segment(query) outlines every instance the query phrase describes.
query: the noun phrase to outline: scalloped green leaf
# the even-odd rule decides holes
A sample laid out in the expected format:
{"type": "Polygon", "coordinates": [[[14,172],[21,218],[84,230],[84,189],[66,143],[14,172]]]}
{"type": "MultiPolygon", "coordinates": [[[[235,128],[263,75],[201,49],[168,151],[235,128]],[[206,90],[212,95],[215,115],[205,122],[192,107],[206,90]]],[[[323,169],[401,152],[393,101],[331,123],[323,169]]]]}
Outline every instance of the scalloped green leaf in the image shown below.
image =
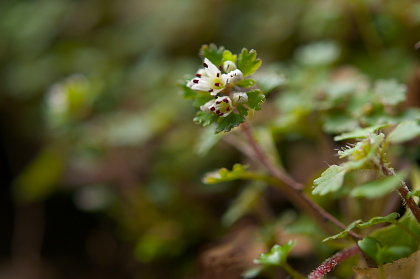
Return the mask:
{"type": "Polygon", "coordinates": [[[207,184],[214,184],[224,182],[226,182],[239,179],[245,174],[248,167],[240,164],[235,164],[232,169],[232,171],[227,170],[229,169],[224,168],[211,172],[207,173],[203,178],[203,182],[207,184]]]}
{"type": "Polygon", "coordinates": [[[341,188],[344,178],[346,172],[343,166],[333,165],[321,174],[321,177],[315,180],[314,183],[316,187],[312,192],[315,196],[317,194],[321,195],[325,195],[329,193],[334,192],[341,188]]]}
{"type": "Polygon", "coordinates": [[[406,85],[399,83],[394,79],[390,79],[388,80],[379,80],[375,83],[374,90],[375,94],[379,97],[382,103],[386,105],[396,105],[406,100],[406,92],[407,90],[406,85]]]}
{"type": "Polygon", "coordinates": [[[260,67],[262,63],[261,59],[257,59],[257,53],[256,51],[252,49],[253,50],[248,51],[248,49],[244,48],[238,57],[238,67],[242,72],[244,76],[248,76],[252,74],[260,67]]]}
{"type": "Polygon", "coordinates": [[[233,112],[226,117],[219,117],[219,122],[215,132],[218,133],[223,132],[221,131],[228,132],[232,129],[238,126],[246,121],[246,118],[243,116],[239,114],[233,112]]]}
{"type": "Polygon", "coordinates": [[[204,126],[202,127],[206,127],[208,126],[217,120],[218,116],[214,114],[210,114],[200,110],[197,113],[193,120],[196,124],[200,124],[204,126]]]}
{"type": "Polygon", "coordinates": [[[237,56],[236,54],[232,54],[232,52],[228,50],[225,50],[223,53],[223,62],[226,61],[231,61],[235,63],[236,65],[237,61],[237,56]]]}
{"type": "Polygon", "coordinates": [[[390,126],[390,124],[384,123],[382,124],[380,124],[365,128],[356,130],[351,132],[340,134],[342,135],[336,136],[334,137],[334,141],[339,141],[347,139],[364,138],[368,137],[371,134],[382,128],[389,126],[390,126]]]}
{"type": "Polygon", "coordinates": [[[387,140],[392,143],[396,144],[411,140],[415,138],[420,135],[420,125],[415,121],[406,121],[401,123],[388,135],[387,140]]]}
{"type": "Polygon", "coordinates": [[[290,241],[285,245],[284,246],[278,245],[274,245],[270,251],[269,253],[265,253],[260,255],[260,257],[254,260],[254,263],[259,264],[261,264],[269,266],[282,266],[285,264],[290,253],[293,248],[293,247],[298,243],[294,241],[290,241]]]}
{"type": "Polygon", "coordinates": [[[208,45],[202,45],[201,50],[200,48],[199,54],[203,59],[206,58],[210,60],[213,64],[217,66],[222,65],[222,63],[224,56],[225,49],[223,46],[219,47],[218,47],[214,44],[212,43],[208,45]]]}
{"type": "Polygon", "coordinates": [[[357,187],[350,192],[350,195],[354,197],[362,197],[370,199],[377,198],[381,197],[389,193],[396,188],[401,185],[401,181],[405,176],[405,172],[398,173],[399,174],[370,182],[357,187]]]}
{"type": "Polygon", "coordinates": [[[261,93],[261,90],[257,89],[249,92],[247,92],[248,98],[248,102],[245,104],[249,107],[256,110],[260,110],[262,109],[261,105],[265,102],[266,99],[264,94],[261,93]]]}
{"type": "Polygon", "coordinates": [[[243,116],[247,116],[248,114],[249,109],[244,106],[239,104],[236,108],[241,115],[243,116]]]}

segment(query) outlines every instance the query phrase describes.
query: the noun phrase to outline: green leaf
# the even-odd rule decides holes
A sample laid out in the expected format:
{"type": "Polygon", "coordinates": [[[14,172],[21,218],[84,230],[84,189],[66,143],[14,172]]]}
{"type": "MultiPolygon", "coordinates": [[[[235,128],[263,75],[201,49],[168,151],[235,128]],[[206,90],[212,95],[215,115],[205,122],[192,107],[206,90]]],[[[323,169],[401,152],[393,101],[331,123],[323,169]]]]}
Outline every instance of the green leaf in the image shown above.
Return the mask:
{"type": "MultiPolygon", "coordinates": [[[[418,236],[420,235],[420,227],[417,221],[412,214],[408,209],[402,218],[401,218],[393,224],[377,230],[370,235],[378,240],[382,244],[384,248],[389,247],[407,247],[410,251],[412,253],[418,250],[420,239],[418,236]]],[[[385,262],[390,262],[397,260],[399,258],[394,258],[390,261],[388,259],[384,259],[385,262]]]]}
{"type": "Polygon", "coordinates": [[[225,50],[223,53],[223,62],[226,61],[231,61],[235,63],[236,65],[237,61],[237,56],[236,54],[232,54],[232,52],[228,50],[225,50]]]}
{"type": "Polygon", "coordinates": [[[219,117],[219,123],[217,127],[215,132],[218,133],[224,131],[224,132],[228,132],[235,127],[239,126],[240,124],[245,122],[246,120],[244,116],[232,112],[231,114],[230,114],[226,117],[219,117]]]}
{"type": "Polygon", "coordinates": [[[218,116],[214,114],[210,114],[200,110],[200,111],[197,112],[196,117],[192,120],[197,124],[202,124],[204,128],[208,126],[215,121],[216,121],[218,116]]]}
{"type": "Polygon", "coordinates": [[[384,217],[375,217],[364,223],[360,219],[353,222],[343,231],[335,235],[326,238],[322,241],[325,242],[331,240],[335,240],[340,238],[344,238],[348,237],[350,231],[356,228],[360,228],[361,229],[381,223],[394,223],[399,216],[399,214],[397,213],[392,213],[384,217]]]}
{"type": "Polygon", "coordinates": [[[378,253],[381,249],[381,244],[378,240],[373,237],[366,237],[363,239],[358,241],[358,245],[361,250],[371,258],[375,260],[379,264],[378,253]]]}
{"type": "Polygon", "coordinates": [[[249,92],[247,92],[248,98],[248,102],[245,104],[249,107],[256,110],[261,110],[262,107],[261,106],[265,101],[266,99],[264,93],[263,95],[259,89],[257,89],[249,92]]]}
{"type": "Polygon", "coordinates": [[[177,84],[181,89],[182,87],[183,93],[183,97],[187,99],[195,99],[197,96],[197,92],[196,92],[189,87],[187,85],[188,81],[186,80],[179,80],[177,84]]]}
{"type": "Polygon", "coordinates": [[[240,87],[244,87],[245,88],[254,86],[256,83],[256,81],[252,79],[245,79],[243,80],[237,84],[236,85],[240,87]]]}
{"type": "MultiPolygon", "coordinates": [[[[266,187],[260,182],[251,184],[242,190],[238,197],[234,201],[233,203],[222,217],[222,221],[224,225],[230,226],[239,219],[249,212],[255,209],[256,206],[260,200],[263,193],[266,187]]],[[[242,178],[240,174],[238,178],[242,178]]]]}
{"type": "Polygon", "coordinates": [[[43,150],[38,156],[22,173],[15,182],[14,187],[17,200],[21,202],[31,202],[47,198],[57,187],[62,175],[64,171],[64,162],[65,156],[62,151],[56,148],[49,147],[43,150]]]}
{"type": "Polygon", "coordinates": [[[362,223],[362,220],[357,220],[353,222],[352,222],[345,230],[335,235],[326,238],[322,241],[325,242],[331,240],[335,240],[340,238],[344,238],[348,237],[350,231],[357,227],[357,225],[362,223]]]}
{"type": "Polygon", "coordinates": [[[240,105],[236,105],[238,106],[236,107],[239,113],[243,116],[247,116],[248,114],[249,109],[244,106],[239,104],[240,105]]]}
{"type": "Polygon", "coordinates": [[[382,128],[389,126],[391,125],[389,124],[379,124],[373,126],[361,129],[356,130],[351,132],[345,133],[338,136],[334,137],[334,141],[339,141],[347,139],[364,138],[368,137],[371,134],[382,128]]]}
{"type": "Polygon", "coordinates": [[[223,59],[225,50],[223,46],[219,47],[219,48],[214,44],[213,43],[209,45],[203,45],[200,50],[199,54],[202,58],[206,58],[210,60],[217,67],[222,64],[223,59]]]}
{"type": "Polygon", "coordinates": [[[378,258],[378,262],[383,263],[390,262],[394,262],[394,261],[408,256],[413,253],[412,252],[412,251],[413,250],[408,247],[404,246],[393,246],[389,247],[382,247],[379,252],[377,258],[378,258]]]}
{"type": "Polygon", "coordinates": [[[412,198],[410,197],[415,196],[420,197],[420,190],[415,190],[417,191],[414,191],[408,194],[407,198],[412,198]]]}
{"type": "Polygon", "coordinates": [[[344,178],[344,176],[346,172],[345,170],[342,166],[332,165],[327,170],[322,173],[321,177],[315,180],[314,183],[317,187],[312,192],[315,196],[316,194],[323,195],[337,191],[342,186],[344,178]]]}
{"type": "Polygon", "coordinates": [[[407,90],[405,85],[403,84],[398,83],[395,79],[391,79],[389,80],[380,80],[375,83],[374,90],[375,94],[380,98],[382,103],[386,105],[396,105],[406,100],[406,92],[407,90]]]}
{"type": "Polygon", "coordinates": [[[383,179],[376,180],[362,185],[354,189],[349,194],[354,197],[362,197],[372,199],[381,197],[389,193],[396,188],[401,185],[401,180],[405,177],[405,173],[402,172],[394,176],[390,176],[383,179]]]}
{"type": "Polygon", "coordinates": [[[362,223],[357,225],[357,227],[361,229],[371,226],[381,223],[393,223],[399,218],[399,214],[395,212],[383,217],[377,217],[371,218],[368,222],[362,223]]]}
{"type": "Polygon", "coordinates": [[[262,62],[261,60],[256,58],[257,54],[258,53],[254,50],[248,51],[245,47],[239,55],[238,60],[238,65],[239,71],[240,69],[244,76],[248,76],[252,74],[261,66],[262,62]]]}
{"type": "Polygon", "coordinates": [[[232,171],[229,171],[229,170],[225,168],[220,168],[222,169],[216,171],[207,173],[203,178],[203,182],[207,184],[213,184],[230,181],[239,179],[245,174],[248,167],[240,164],[235,164],[232,169],[232,171]]]}
{"type": "Polygon", "coordinates": [[[296,245],[296,241],[289,241],[286,245],[282,246],[278,245],[274,245],[269,253],[261,254],[259,258],[253,261],[257,264],[261,264],[270,266],[283,266],[286,262],[288,256],[289,256],[290,252],[295,245],[296,245]]]}
{"type": "Polygon", "coordinates": [[[411,140],[420,135],[420,125],[415,121],[407,121],[400,123],[388,136],[388,141],[392,143],[396,144],[411,140]]]}

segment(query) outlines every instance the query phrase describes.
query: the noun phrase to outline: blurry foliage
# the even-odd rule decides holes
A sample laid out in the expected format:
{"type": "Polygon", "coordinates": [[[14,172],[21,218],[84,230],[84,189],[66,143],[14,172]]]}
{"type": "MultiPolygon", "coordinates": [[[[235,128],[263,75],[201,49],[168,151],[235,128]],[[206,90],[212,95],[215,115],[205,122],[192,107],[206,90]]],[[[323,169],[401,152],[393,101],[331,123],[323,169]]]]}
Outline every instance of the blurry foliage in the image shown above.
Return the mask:
{"type": "MultiPolygon", "coordinates": [[[[311,164],[310,160],[288,153],[295,146],[306,142],[323,148],[321,153],[327,154],[328,143],[320,139],[320,131],[335,135],[359,128],[386,123],[401,123],[387,139],[392,143],[399,143],[419,135],[419,126],[402,120],[420,119],[419,109],[393,111],[389,105],[399,104],[405,97],[406,89],[404,85],[413,71],[417,61],[413,46],[420,38],[420,4],[413,0],[389,1],[351,1],[317,0],[277,1],[193,0],[135,1],[7,0],[0,2],[0,123],[10,163],[19,174],[13,186],[16,202],[23,203],[55,198],[54,193],[63,192],[74,197],[76,207],[89,212],[97,211],[115,221],[119,235],[131,244],[137,261],[160,265],[178,259],[171,278],[182,278],[193,273],[198,248],[208,241],[216,239],[227,229],[220,224],[221,217],[228,226],[248,214],[259,215],[250,209],[264,199],[277,204],[281,198],[264,196],[265,184],[248,184],[239,192],[237,186],[244,185],[243,181],[234,181],[221,185],[202,185],[201,178],[207,170],[231,165],[241,160],[237,151],[225,147],[222,135],[209,136],[209,130],[196,127],[191,120],[194,110],[181,98],[175,83],[186,78],[183,73],[193,73],[200,61],[195,57],[201,44],[215,42],[238,54],[243,47],[256,50],[265,63],[254,77],[268,97],[266,108],[255,116],[256,123],[264,122],[271,130],[261,136],[267,149],[279,147],[278,160],[297,173],[300,165],[311,164]],[[286,84],[279,95],[277,88],[286,84]]],[[[325,194],[342,186],[344,174],[339,172],[321,176],[315,191],[325,194]],[[323,187],[325,179],[336,181],[323,187]]],[[[212,179],[230,181],[245,175],[256,175],[239,164],[231,172],[225,169],[212,179]]],[[[322,166],[316,166],[298,180],[308,182],[321,175],[322,166]]],[[[419,149],[413,149],[411,159],[419,159],[419,149]]],[[[300,227],[300,221],[287,230],[300,227]]],[[[151,278],[162,278],[157,271],[151,278]]],[[[324,201],[326,207],[333,208],[333,204],[324,201]]]]}

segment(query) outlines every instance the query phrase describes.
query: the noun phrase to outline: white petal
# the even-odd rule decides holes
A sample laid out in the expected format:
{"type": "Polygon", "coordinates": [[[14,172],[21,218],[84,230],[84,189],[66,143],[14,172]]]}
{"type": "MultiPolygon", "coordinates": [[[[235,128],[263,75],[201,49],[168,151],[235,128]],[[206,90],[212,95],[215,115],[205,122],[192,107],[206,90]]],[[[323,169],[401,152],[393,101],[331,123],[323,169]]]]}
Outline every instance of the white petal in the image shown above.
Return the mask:
{"type": "Polygon", "coordinates": [[[212,77],[216,77],[219,72],[220,74],[220,71],[211,61],[206,58],[204,60],[205,65],[206,63],[208,67],[206,68],[205,68],[207,75],[207,76],[212,77]]]}

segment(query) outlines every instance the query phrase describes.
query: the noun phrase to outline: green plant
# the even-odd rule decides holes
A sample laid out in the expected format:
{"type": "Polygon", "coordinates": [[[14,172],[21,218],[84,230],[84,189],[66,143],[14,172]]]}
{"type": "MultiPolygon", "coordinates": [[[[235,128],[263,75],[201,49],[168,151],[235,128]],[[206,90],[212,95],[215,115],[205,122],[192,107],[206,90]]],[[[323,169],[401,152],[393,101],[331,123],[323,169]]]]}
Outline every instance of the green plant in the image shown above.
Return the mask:
{"type": "MultiPolygon", "coordinates": [[[[326,234],[337,234],[325,238],[321,244],[344,250],[327,260],[310,274],[308,278],[321,278],[342,262],[355,255],[362,255],[368,267],[379,268],[381,279],[387,276],[384,265],[412,255],[419,250],[420,236],[420,209],[415,197],[419,191],[411,192],[405,182],[409,174],[414,178],[420,175],[415,163],[404,156],[404,143],[413,140],[420,135],[420,110],[412,108],[408,109],[401,106],[406,97],[406,87],[395,80],[378,80],[372,86],[364,76],[353,70],[338,78],[331,78],[335,70],[333,64],[340,52],[338,46],[329,41],[301,49],[299,59],[300,64],[289,69],[286,86],[283,75],[255,74],[261,63],[255,51],[244,49],[238,55],[215,45],[204,45],[200,51],[204,68],[199,70],[195,77],[190,77],[184,82],[180,82],[185,98],[190,99],[198,110],[194,122],[211,127],[216,133],[231,132],[222,136],[208,136],[204,139],[206,148],[210,148],[218,141],[232,134],[226,141],[249,157],[257,165],[252,167],[236,164],[231,171],[224,169],[206,174],[203,182],[211,184],[241,179],[255,181],[278,188],[303,213],[313,217],[326,234]],[[287,139],[289,137],[308,138],[324,147],[323,152],[327,152],[330,147],[339,147],[338,157],[346,161],[330,165],[313,183],[305,184],[299,182],[287,172],[287,167],[281,164],[280,153],[276,148],[275,138],[287,139]],[[281,92],[273,95],[272,101],[276,114],[265,115],[257,120],[257,111],[262,109],[267,96],[281,86],[281,92]],[[399,208],[390,197],[393,192],[398,192],[406,209],[404,215],[399,219],[399,208]],[[346,209],[339,211],[330,206],[334,203],[346,204],[346,209]],[[396,172],[394,164],[403,169],[396,172]],[[250,127],[253,121],[258,128],[250,127]],[[345,146],[338,145],[345,140],[345,146]],[[308,54],[310,48],[313,52],[308,54]]],[[[230,224],[255,207],[261,197],[262,189],[250,183],[229,212],[230,224]]],[[[255,262],[264,266],[280,266],[296,278],[303,277],[287,263],[286,258],[294,245],[290,242],[284,246],[274,246],[271,252],[263,255],[255,262]]],[[[256,276],[262,267],[247,273],[248,277],[256,276]]],[[[412,186],[415,190],[419,185],[412,179],[412,186]]]]}

